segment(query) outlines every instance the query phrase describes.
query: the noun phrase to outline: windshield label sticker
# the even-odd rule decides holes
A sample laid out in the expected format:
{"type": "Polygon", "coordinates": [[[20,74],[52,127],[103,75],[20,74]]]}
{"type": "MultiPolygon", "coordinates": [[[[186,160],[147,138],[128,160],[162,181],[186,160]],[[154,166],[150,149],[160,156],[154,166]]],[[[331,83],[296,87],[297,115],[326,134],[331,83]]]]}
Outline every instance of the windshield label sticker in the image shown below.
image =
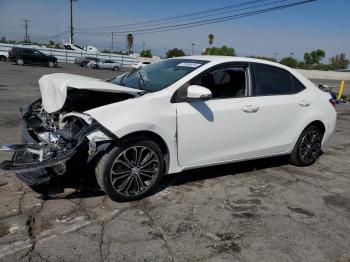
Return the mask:
{"type": "Polygon", "coordinates": [[[184,67],[188,67],[195,68],[201,66],[201,64],[197,63],[184,63],[184,62],[179,64],[176,66],[184,67]]]}

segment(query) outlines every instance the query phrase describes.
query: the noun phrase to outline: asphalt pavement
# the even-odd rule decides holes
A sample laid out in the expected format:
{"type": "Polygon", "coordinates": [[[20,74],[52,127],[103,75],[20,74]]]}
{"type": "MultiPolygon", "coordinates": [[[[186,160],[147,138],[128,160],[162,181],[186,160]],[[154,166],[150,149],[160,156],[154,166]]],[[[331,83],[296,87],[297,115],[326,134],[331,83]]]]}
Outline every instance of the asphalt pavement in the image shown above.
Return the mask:
{"type": "MultiPolygon", "coordinates": [[[[337,105],[338,119],[336,130],[323,154],[313,166],[302,168],[289,165],[284,158],[272,158],[200,169],[185,172],[164,177],[159,187],[154,194],[140,201],[121,203],[113,202],[98,189],[68,188],[62,193],[43,196],[31,189],[10,172],[0,172],[0,261],[189,261],[327,261],[350,262],[350,104],[337,105]]],[[[57,72],[67,72],[107,79],[115,76],[118,72],[82,68],[75,65],[65,64],[53,69],[39,66],[17,66],[10,63],[0,63],[0,144],[19,142],[18,107],[26,104],[39,96],[38,80],[42,75],[57,72]]],[[[0,152],[0,160],[7,158],[8,154],[0,152]]]]}

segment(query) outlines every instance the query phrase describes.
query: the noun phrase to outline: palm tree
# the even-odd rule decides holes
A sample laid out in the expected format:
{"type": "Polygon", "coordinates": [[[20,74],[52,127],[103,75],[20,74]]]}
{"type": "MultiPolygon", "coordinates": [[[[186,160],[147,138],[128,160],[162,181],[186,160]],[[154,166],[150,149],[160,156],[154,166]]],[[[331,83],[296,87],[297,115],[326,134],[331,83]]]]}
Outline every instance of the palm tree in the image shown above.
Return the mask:
{"type": "Polygon", "coordinates": [[[132,48],[134,43],[133,44],[134,40],[133,36],[130,32],[128,35],[127,33],[126,41],[127,39],[128,53],[129,55],[132,48]]]}
{"type": "Polygon", "coordinates": [[[208,37],[209,47],[207,53],[209,53],[209,49],[210,49],[213,43],[214,39],[214,35],[213,34],[209,34],[208,37]]]}

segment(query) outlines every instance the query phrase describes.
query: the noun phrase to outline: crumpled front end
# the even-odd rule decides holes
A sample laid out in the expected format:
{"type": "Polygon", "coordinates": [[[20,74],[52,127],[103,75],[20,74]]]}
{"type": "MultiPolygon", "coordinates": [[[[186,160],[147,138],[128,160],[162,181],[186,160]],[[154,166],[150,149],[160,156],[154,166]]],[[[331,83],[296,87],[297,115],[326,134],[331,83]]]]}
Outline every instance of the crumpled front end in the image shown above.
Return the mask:
{"type": "Polygon", "coordinates": [[[21,131],[23,144],[7,145],[3,146],[1,150],[14,151],[12,159],[5,161],[0,164],[0,168],[6,170],[12,170],[30,185],[34,185],[47,182],[52,175],[62,175],[66,173],[66,166],[68,161],[80,151],[85,151],[86,158],[79,161],[78,165],[85,165],[95,157],[100,149],[101,144],[109,144],[117,139],[116,137],[88,115],[83,113],[75,112],[66,113],[64,112],[58,112],[50,114],[45,111],[42,106],[40,99],[29,106],[21,110],[22,119],[21,122],[21,131]]]}

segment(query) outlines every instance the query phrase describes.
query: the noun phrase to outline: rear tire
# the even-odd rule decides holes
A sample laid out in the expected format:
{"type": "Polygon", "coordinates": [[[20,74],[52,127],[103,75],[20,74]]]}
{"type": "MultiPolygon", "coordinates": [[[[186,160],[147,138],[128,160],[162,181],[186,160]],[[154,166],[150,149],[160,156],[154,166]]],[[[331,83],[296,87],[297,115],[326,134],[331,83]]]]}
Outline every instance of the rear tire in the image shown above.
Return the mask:
{"type": "Polygon", "coordinates": [[[17,58],[15,61],[16,64],[19,65],[23,65],[24,64],[24,60],[21,58],[17,58]]]}
{"type": "Polygon", "coordinates": [[[321,148],[323,136],[323,132],[316,126],[312,125],[307,127],[302,133],[299,138],[289,158],[289,162],[294,165],[299,166],[308,166],[314,163],[321,153],[321,148]]]}
{"type": "Polygon", "coordinates": [[[6,56],[0,56],[0,61],[4,61],[3,62],[7,61],[7,60],[6,56]]]}
{"type": "Polygon", "coordinates": [[[118,66],[117,66],[113,68],[113,71],[119,71],[120,70],[118,66]]]}
{"type": "Polygon", "coordinates": [[[115,147],[105,154],[97,163],[95,171],[97,181],[102,190],[114,201],[130,201],[140,199],[147,195],[149,192],[157,186],[163,173],[164,167],[163,155],[158,145],[152,141],[145,138],[146,139],[134,139],[126,141],[124,145],[120,147],[115,147]]]}

